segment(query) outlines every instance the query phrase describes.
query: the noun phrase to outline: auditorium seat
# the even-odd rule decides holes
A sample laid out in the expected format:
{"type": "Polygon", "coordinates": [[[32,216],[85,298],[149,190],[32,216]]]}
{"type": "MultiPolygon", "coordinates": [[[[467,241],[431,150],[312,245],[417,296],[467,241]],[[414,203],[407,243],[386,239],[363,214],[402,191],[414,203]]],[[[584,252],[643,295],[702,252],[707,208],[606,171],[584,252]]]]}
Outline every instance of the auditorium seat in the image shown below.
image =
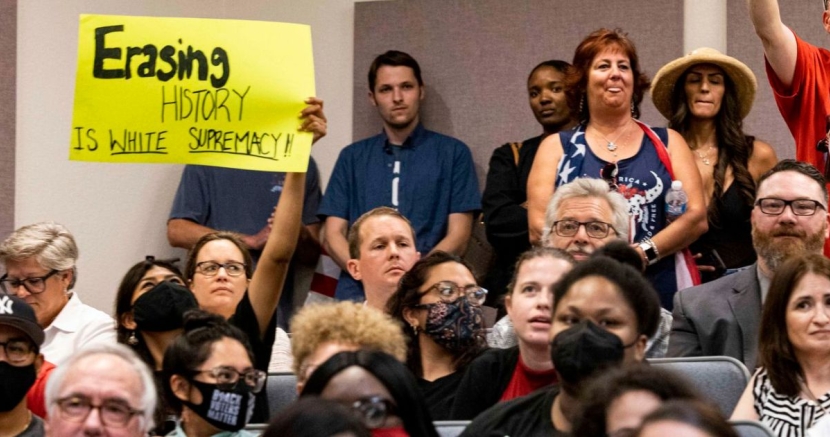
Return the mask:
{"type": "Polygon", "coordinates": [[[727,417],[731,416],[732,412],[748,383],[750,375],[745,366],[739,361],[731,357],[721,356],[704,357],[665,358],[647,360],[653,365],[679,374],[692,383],[694,389],[707,400],[718,406],[723,414],[727,417]]]}
{"type": "Polygon", "coordinates": [[[278,412],[297,399],[296,384],[296,376],[292,373],[269,373],[266,388],[269,405],[270,417],[274,417],[278,412]]]}
{"type": "Polygon", "coordinates": [[[740,437],[775,437],[771,430],[761,423],[752,421],[729,421],[733,428],[740,437]]]}

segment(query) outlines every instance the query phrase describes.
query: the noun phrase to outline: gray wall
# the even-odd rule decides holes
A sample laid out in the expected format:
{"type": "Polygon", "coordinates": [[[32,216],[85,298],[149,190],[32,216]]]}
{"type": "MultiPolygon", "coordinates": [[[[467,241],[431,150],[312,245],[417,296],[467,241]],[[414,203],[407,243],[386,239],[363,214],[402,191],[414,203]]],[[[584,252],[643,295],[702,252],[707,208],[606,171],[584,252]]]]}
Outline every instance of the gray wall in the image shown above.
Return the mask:
{"type": "MultiPolygon", "coordinates": [[[[518,141],[542,133],[528,106],[526,84],[527,74],[540,61],[557,58],[571,62],[575,47],[589,33],[601,27],[622,27],[636,43],[643,70],[651,77],[661,65],[683,54],[683,10],[673,2],[662,2],[585,0],[552,2],[548,0],[418,0],[362,3],[355,5],[355,25],[353,137],[359,139],[378,133],[382,126],[375,109],[367,101],[367,70],[374,56],[391,48],[409,52],[420,63],[427,91],[422,113],[424,124],[430,129],[459,138],[472,149],[482,190],[490,156],[494,148],[507,142],[518,141]]],[[[658,125],[665,125],[647,97],[642,120],[658,125]]]]}
{"type": "Polygon", "coordinates": [[[16,96],[16,80],[17,30],[17,0],[0,0],[0,44],[3,61],[0,65],[0,236],[4,236],[11,232],[14,228],[15,176],[16,96]]]}

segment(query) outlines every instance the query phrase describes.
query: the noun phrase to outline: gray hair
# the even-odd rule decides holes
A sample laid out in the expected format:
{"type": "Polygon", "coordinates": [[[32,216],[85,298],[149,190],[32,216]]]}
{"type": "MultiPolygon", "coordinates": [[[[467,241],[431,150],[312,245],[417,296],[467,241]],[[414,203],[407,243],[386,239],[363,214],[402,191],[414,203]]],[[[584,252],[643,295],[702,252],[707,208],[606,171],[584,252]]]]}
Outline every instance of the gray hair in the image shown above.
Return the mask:
{"type": "Polygon", "coordinates": [[[595,178],[582,177],[559,187],[555,191],[549,203],[546,211],[542,237],[543,244],[547,244],[555,221],[559,219],[556,214],[562,202],[572,198],[578,198],[593,197],[603,199],[610,205],[612,214],[612,225],[619,238],[628,241],[630,229],[629,218],[629,206],[627,201],[619,192],[609,190],[608,182],[595,178]]]}
{"type": "Polygon", "coordinates": [[[75,264],[79,254],[74,237],[65,226],[54,222],[41,222],[19,228],[6,238],[0,246],[0,261],[5,263],[9,260],[17,261],[34,257],[38,264],[47,269],[60,271],[73,269],[73,276],[69,289],[73,288],[76,278],[75,264]]]}
{"type": "Polygon", "coordinates": [[[157,403],[157,394],[154,380],[149,368],[131,348],[119,343],[103,343],[86,347],[73,354],[66,362],[56,367],[48,379],[45,394],[45,400],[50,418],[57,417],[57,409],[58,393],[69,370],[84,358],[95,355],[109,355],[117,357],[127,362],[129,366],[119,366],[118,369],[126,369],[134,371],[140,378],[142,385],[143,393],[140,400],[140,408],[142,412],[139,417],[142,434],[144,434],[153,428],[154,424],[153,417],[157,403]]]}

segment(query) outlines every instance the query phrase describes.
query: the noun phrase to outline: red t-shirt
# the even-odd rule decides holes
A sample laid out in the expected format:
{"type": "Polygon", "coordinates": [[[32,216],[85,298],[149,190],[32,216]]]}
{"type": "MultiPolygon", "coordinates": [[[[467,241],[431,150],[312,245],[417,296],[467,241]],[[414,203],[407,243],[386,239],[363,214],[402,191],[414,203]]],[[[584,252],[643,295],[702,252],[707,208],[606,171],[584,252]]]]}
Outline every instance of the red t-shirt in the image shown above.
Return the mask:
{"type": "Polygon", "coordinates": [[[26,395],[28,409],[34,414],[44,419],[47,419],[47,409],[45,403],[45,391],[48,379],[49,376],[56,366],[48,361],[44,361],[38,374],[35,382],[26,395]]]}
{"type": "Polygon", "coordinates": [[[557,379],[555,369],[552,369],[539,371],[528,368],[523,361],[520,353],[519,358],[511,379],[507,387],[501,397],[500,402],[509,400],[529,394],[538,389],[555,383],[557,379]]]}
{"type": "MultiPolygon", "coordinates": [[[[787,87],[781,82],[765,57],[767,76],[774,93],[775,99],[781,114],[795,140],[797,160],[810,163],[816,167],[820,172],[824,172],[825,157],[823,153],[816,150],[816,145],[826,134],[826,118],[830,111],[830,51],[812,45],[801,39],[793,32],[797,45],[797,53],[796,64],[791,85],[787,87]]],[[[825,244],[824,254],[830,257],[830,239],[825,244]]]]}

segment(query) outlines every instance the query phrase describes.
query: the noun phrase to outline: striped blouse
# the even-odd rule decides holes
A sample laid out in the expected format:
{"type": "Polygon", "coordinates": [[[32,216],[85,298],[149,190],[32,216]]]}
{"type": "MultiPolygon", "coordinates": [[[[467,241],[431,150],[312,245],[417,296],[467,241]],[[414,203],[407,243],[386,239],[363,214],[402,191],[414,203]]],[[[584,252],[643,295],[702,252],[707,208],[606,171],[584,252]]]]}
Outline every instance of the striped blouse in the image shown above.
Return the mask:
{"type": "MultiPolygon", "coordinates": [[[[765,368],[757,374],[753,387],[754,403],[755,410],[759,416],[761,422],[768,426],[777,437],[803,437],[808,429],[825,414],[824,410],[815,402],[799,397],[789,397],[776,393],[772,386],[765,368]]],[[[818,401],[826,410],[830,411],[830,391],[819,398],[818,401]]]]}

